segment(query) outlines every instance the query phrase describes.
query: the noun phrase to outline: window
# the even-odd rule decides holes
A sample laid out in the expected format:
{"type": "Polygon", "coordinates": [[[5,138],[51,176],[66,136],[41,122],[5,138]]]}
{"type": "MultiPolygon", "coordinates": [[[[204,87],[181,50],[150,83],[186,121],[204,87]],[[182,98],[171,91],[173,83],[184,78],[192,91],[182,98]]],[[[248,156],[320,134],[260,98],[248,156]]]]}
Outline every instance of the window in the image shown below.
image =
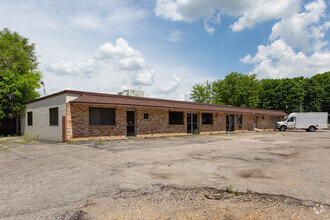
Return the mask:
{"type": "Polygon", "coordinates": [[[213,123],[213,114],[211,113],[202,113],[202,124],[207,125],[212,125],[213,123]]]}
{"type": "Polygon", "coordinates": [[[32,112],[27,112],[27,124],[28,126],[32,126],[33,124],[33,116],[32,112]]]}
{"type": "Polygon", "coordinates": [[[149,117],[148,113],[144,113],[144,119],[149,119],[149,117]]]}
{"type": "Polygon", "coordinates": [[[115,109],[113,108],[100,108],[90,107],[89,110],[89,125],[115,125],[115,109]]]}
{"type": "Polygon", "coordinates": [[[50,108],[49,111],[50,126],[58,126],[58,107],[54,108],[50,108]]]}
{"type": "Polygon", "coordinates": [[[295,122],[295,118],[293,117],[292,117],[288,119],[288,122],[295,122]]]}
{"type": "Polygon", "coordinates": [[[170,110],[169,115],[169,124],[172,125],[182,125],[184,124],[183,113],[184,112],[171,112],[170,110]]]}
{"type": "Polygon", "coordinates": [[[242,125],[242,115],[240,114],[238,115],[236,115],[236,121],[237,125],[242,125]]]}

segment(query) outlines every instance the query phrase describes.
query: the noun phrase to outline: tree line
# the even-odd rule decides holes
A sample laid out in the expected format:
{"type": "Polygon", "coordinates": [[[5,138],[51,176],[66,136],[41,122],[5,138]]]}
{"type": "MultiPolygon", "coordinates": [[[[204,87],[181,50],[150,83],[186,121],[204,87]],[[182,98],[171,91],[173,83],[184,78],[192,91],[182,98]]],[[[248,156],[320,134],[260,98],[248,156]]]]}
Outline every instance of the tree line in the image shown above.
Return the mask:
{"type": "Polygon", "coordinates": [[[203,83],[196,83],[191,90],[190,99],[196,102],[205,103],[227,105],[255,108],[260,108],[282,110],[288,113],[300,111],[300,105],[303,112],[321,112],[319,111],[329,112],[330,106],[330,72],[326,72],[321,74],[317,74],[309,78],[299,77],[294,78],[272,79],[265,79],[259,80],[257,74],[245,74],[233,72],[220,79],[213,81],[207,81],[203,83]]]}

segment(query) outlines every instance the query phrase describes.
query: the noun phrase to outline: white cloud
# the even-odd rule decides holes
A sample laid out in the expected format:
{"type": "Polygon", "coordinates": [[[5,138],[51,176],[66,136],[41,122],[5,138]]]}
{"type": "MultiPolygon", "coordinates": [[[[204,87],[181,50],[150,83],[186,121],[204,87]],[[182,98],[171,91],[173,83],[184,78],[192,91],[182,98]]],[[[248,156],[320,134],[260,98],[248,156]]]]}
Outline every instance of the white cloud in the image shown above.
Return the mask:
{"type": "Polygon", "coordinates": [[[295,52],[292,47],[288,46],[285,42],[279,39],[279,40],[274,41],[271,45],[265,46],[262,45],[258,46],[258,50],[257,54],[253,58],[249,55],[242,59],[241,60],[242,62],[256,64],[252,72],[258,74],[262,78],[282,78],[287,77],[306,76],[308,77],[314,74],[319,73],[325,72],[330,70],[330,51],[319,52],[315,52],[309,56],[301,52],[295,52]]]}
{"type": "Polygon", "coordinates": [[[173,76],[174,80],[171,81],[164,85],[161,85],[159,89],[158,88],[158,92],[165,94],[168,94],[175,91],[177,89],[181,82],[181,79],[179,78],[174,74],[173,76]]]}
{"type": "Polygon", "coordinates": [[[178,42],[183,40],[183,33],[180,31],[172,31],[168,37],[167,38],[168,41],[173,42],[178,42]]]}
{"type": "Polygon", "coordinates": [[[63,75],[71,75],[91,77],[94,73],[95,74],[99,73],[100,69],[100,68],[97,62],[93,59],[89,59],[86,61],[76,63],[71,61],[61,61],[57,63],[49,64],[46,69],[47,71],[52,72],[56,74],[63,75]]]}
{"type": "Polygon", "coordinates": [[[154,70],[150,69],[146,69],[144,70],[139,72],[135,77],[133,83],[134,86],[139,85],[150,86],[154,84],[154,70]]]}
{"type": "Polygon", "coordinates": [[[142,53],[130,46],[127,41],[120,37],[113,46],[112,42],[107,42],[100,46],[93,57],[85,62],[62,61],[48,65],[46,71],[61,75],[85,76],[89,77],[93,75],[95,78],[97,73],[99,73],[99,66],[101,66],[110,74],[122,79],[115,87],[119,89],[131,87],[152,86],[155,80],[155,71],[152,69],[146,66],[142,53]],[[109,58],[112,62],[106,62],[109,58]]]}
{"type": "Polygon", "coordinates": [[[274,25],[269,38],[272,42],[268,45],[259,45],[256,55],[253,57],[249,54],[240,60],[241,62],[254,64],[254,68],[251,73],[256,73],[262,78],[280,78],[287,77],[304,76],[308,77],[314,74],[325,72],[330,70],[330,51],[323,47],[329,42],[323,39],[326,31],[329,27],[329,21],[324,21],[322,24],[321,19],[326,17],[324,13],[326,7],[323,0],[316,0],[318,1],[306,4],[304,12],[294,14],[287,18],[283,19],[274,25]]]}
{"type": "Polygon", "coordinates": [[[233,31],[239,31],[245,28],[251,28],[257,23],[273,19],[284,18],[295,12],[299,11],[300,7],[300,0],[238,0],[234,1],[228,0],[217,0],[219,1],[211,0],[157,0],[155,11],[156,16],[157,15],[173,21],[179,21],[192,22],[202,18],[204,19],[204,26],[205,30],[212,34],[216,28],[213,26],[220,23],[220,13],[224,15],[234,16],[239,18],[231,27],[233,31]]]}
{"type": "Polygon", "coordinates": [[[234,23],[231,27],[233,31],[240,31],[246,28],[251,28],[257,23],[273,19],[278,19],[287,17],[293,13],[299,11],[300,7],[300,0],[256,0],[254,5],[243,12],[243,16],[240,17],[237,22],[234,23]]]}
{"type": "Polygon", "coordinates": [[[189,90],[187,91],[186,91],[182,93],[179,94],[177,98],[177,100],[184,101],[192,101],[190,99],[190,95],[191,91],[189,90]]]}
{"type": "Polygon", "coordinates": [[[80,15],[77,15],[70,18],[71,23],[76,27],[80,29],[95,30],[104,27],[102,24],[101,18],[95,15],[91,14],[84,14],[80,15]]]}
{"type": "Polygon", "coordinates": [[[318,51],[327,44],[322,40],[324,37],[324,32],[329,28],[329,22],[320,25],[319,23],[324,14],[326,7],[326,3],[322,0],[318,0],[318,1],[310,3],[305,6],[305,12],[299,13],[294,14],[288,17],[283,19],[279,22],[274,25],[272,29],[272,32],[269,38],[271,40],[281,39],[291,46],[295,48],[299,48],[306,52],[314,51],[318,51]]]}
{"type": "Polygon", "coordinates": [[[137,70],[141,69],[145,67],[145,59],[142,57],[127,57],[129,58],[124,58],[119,61],[120,65],[120,69],[127,70],[137,70]]]}
{"type": "Polygon", "coordinates": [[[138,51],[129,46],[127,41],[122,38],[120,38],[116,40],[115,45],[109,42],[107,42],[99,47],[99,48],[96,53],[95,57],[98,59],[107,59],[124,57],[141,56],[142,56],[141,52],[138,51]]]}
{"type": "Polygon", "coordinates": [[[213,13],[213,12],[208,15],[210,16],[205,17],[204,20],[204,28],[208,33],[213,34],[215,30],[214,26],[220,24],[221,16],[220,12],[217,12],[213,13]]]}

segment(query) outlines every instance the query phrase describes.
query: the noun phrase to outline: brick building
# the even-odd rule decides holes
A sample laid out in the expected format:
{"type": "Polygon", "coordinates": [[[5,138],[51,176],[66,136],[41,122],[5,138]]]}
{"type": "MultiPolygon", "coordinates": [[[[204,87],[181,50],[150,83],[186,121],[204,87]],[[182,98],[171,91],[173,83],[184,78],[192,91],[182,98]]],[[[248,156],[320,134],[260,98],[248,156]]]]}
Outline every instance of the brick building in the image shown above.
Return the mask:
{"type": "Polygon", "coordinates": [[[195,133],[218,133],[230,131],[240,131],[253,130],[254,128],[265,129],[273,129],[276,122],[282,119],[287,114],[282,111],[237,107],[231,106],[207,104],[179,101],[106,94],[66,90],[34,100],[27,104],[26,114],[22,116],[21,125],[21,133],[39,138],[60,141],[89,139],[112,138],[120,138],[128,136],[135,136],[139,137],[148,136],[157,136],[180,135],[195,133]]]}

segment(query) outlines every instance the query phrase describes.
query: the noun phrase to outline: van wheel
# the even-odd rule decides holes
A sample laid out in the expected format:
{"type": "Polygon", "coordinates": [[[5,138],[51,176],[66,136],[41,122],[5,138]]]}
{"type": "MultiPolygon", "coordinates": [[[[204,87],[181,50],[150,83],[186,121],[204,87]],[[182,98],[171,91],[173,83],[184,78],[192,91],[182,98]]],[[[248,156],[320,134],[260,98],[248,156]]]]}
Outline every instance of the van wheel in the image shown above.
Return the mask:
{"type": "Polygon", "coordinates": [[[286,131],[287,127],[286,129],[286,126],[282,126],[278,129],[282,132],[286,131]]]}
{"type": "Polygon", "coordinates": [[[305,129],[306,132],[310,132],[310,130],[309,129],[305,129]]]}
{"type": "Polygon", "coordinates": [[[316,128],[314,126],[310,126],[312,127],[309,127],[309,131],[314,132],[315,132],[316,128]]]}

